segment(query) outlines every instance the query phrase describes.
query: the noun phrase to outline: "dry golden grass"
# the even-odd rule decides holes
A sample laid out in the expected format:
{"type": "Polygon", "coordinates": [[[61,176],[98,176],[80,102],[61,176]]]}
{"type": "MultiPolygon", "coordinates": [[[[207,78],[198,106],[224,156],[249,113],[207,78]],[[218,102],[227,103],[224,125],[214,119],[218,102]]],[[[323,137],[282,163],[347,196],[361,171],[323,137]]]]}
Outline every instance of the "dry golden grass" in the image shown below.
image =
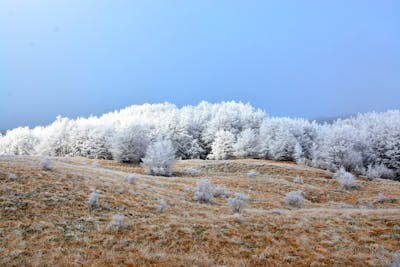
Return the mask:
{"type": "Polygon", "coordinates": [[[345,191],[325,171],[293,164],[259,160],[205,161],[198,160],[179,161],[174,168],[175,177],[156,177],[144,175],[141,166],[77,158],[52,158],[53,171],[40,170],[40,157],[0,157],[0,266],[241,266],[382,266],[382,261],[378,256],[381,246],[391,252],[400,251],[400,183],[381,179],[370,182],[358,177],[359,190],[345,191]],[[193,200],[193,193],[184,191],[185,187],[194,188],[198,180],[208,176],[214,185],[226,187],[230,192],[243,192],[251,197],[247,207],[241,215],[234,215],[226,205],[226,199],[217,198],[213,204],[202,204],[193,200]],[[303,190],[307,196],[302,208],[289,208],[284,201],[284,195],[291,190],[303,190]],[[114,214],[124,215],[128,226],[123,229],[107,229],[114,214]],[[89,195],[93,189],[101,190],[98,209],[90,210],[86,202],[89,195]],[[140,174],[135,186],[123,181],[126,174],[135,172],[140,174]],[[168,208],[163,215],[156,210],[160,197],[167,202],[168,208]],[[184,174],[187,168],[198,168],[202,174],[195,176],[184,174]],[[253,169],[259,173],[256,177],[247,178],[247,172],[253,169]],[[292,183],[297,174],[303,178],[304,184],[292,183]],[[380,191],[388,198],[383,202],[376,202],[380,191]],[[15,182],[7,178],[8,173],[14,173],[18,176],[15,182]]]}

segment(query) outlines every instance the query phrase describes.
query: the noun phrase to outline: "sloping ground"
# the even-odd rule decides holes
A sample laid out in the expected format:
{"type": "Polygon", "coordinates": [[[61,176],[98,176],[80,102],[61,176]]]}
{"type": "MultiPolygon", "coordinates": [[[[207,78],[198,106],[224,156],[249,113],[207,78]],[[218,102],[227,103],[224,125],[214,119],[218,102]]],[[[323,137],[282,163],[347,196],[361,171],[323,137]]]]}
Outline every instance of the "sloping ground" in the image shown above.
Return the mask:
{"type": "Polygon", "coordinates": [[[390,252],[400,251],[400,182],[378,179],[371,182],[358,177],[359,190],[343,191],[330,174],[320,170],[293,164],[258,160],[209,161],[194,160],[178,162],[174,168],[175,176],[166,178],[144,175],[141,166],[115,163],[110,161],[96,161],[80,158],[56,158],[49,160],[54,168],[49,172],[40,169],[40,158],[30,157],[0,157],[0,266],[221,266],[382,266],[384,261],[390,261],[390,252]],[[248,206],[241,215],[234,215],[226,205],[227,199],[217,197],[214,204],[202,204],[193,200],[193,190],[198,180],[208,176],[214,185],[226,187],[230,192],[241,192],[250,195],[248,206]],[[301,208],[290,208],[284,201],[284,195],[291,190],[303,190],[308,198],[301,208]],[[107,228],[114,214],[124,215],[127,227],[119,230],[107,228]],[[99,207],[92,210],[88,208],[87,199],[93,189],[100,190],[99,207]],[[137,183],[132,185],[122,180],[129,173],[139,173],[137,183]],[[162,197],[168,204],[167,210],[161,215],[157,210],[158,201],[162,197]],[[187,168],[196,168],[202,172],[198,175],[185,175],[187,168]],[[303,179],[305,184],[295,184],[292,179],[299,174],[303,179]],[[247,178],[247,172],[254,169],[259,173],[255,177],[247,178]],[[15,173],[18,178],[14,181],[7,177],[9,173],[15,173]],[[381,202],[377,201],[380,191],[387,199],[381,202]],[[382,247],[388,251],[382,255],[382,247]]]}

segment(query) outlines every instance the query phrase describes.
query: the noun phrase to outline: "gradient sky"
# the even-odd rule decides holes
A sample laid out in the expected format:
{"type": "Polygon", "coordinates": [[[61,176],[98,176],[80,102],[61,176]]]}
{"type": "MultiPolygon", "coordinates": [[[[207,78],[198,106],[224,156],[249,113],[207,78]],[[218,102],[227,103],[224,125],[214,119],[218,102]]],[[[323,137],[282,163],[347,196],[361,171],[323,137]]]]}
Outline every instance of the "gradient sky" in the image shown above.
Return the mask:
{"type": "Polygon", "coordinates": [[[265,110],[271,115],[313,118],[400,108],[400,1],[335,1],[222,1],[207,1],[61,0],[0,0],[0,130],[19,126],[49,124],[58,114],[69,117],[97,115],[134,104],[151,103],[168,101],[179,105],[196,104],[202,100],[217,102],[227,100],[243,101],[265,110]]]}

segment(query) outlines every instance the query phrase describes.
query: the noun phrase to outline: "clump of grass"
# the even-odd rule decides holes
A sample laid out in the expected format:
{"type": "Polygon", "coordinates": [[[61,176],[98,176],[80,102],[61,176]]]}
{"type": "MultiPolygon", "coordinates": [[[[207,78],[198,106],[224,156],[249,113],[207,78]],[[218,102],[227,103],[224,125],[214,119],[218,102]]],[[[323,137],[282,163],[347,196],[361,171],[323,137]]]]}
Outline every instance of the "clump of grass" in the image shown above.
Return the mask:
{"type": "Polygon", "coordinates": [[[210,183],[208,179],[202,179],[198,181],[194,197],[195,200],[204,203],[208,203],[212,202],[214,197],[213,192],[212,184],[210,183]]]}
{"type": "Polygon", "coordinates": [[[222,197],[222,198],[226,197],[231,193],[224,187],[215,187],[212,191],[214,197],[222,197]]]}
{"type": "Polygon", "coordinates": [[[378,199],[377,202],[384,202],[388,199],[387,198],[384,194],[380,192],[378,195],[378,199]]]}
{"type": "Polygon", "coordinates": [[[246,206],[249,199],[249,196],[246,195],[242,193],[236,193],[235,196],[228,199],[228,207],[230,207],[233,213],[241,213],[241,212],[246,206]]]}
{"type": "Polygon", "coordinates": [[[124,179],[124,181],[128,182],[130,184],[135,184],[137,180],[137,175],[133,173],[132,174],[128,174],[124,179]]]}
{"type": "Polygon", "coordinates": [[[52,166],[49,159],[48,158],[44,158],[41,162],[40,165],[42,169],[43,170],[48,171],[52,170],[52,166]]]}
{"type": "Polygon", "coordinates": [[[296,176],[293,181],[294,183],[299,184],[304,184],[303,180],[300,176],[296,176]]]}
{"type": "Polygon", "coordinates": [[[252,169],[253,170],[248,171],[247,176],[250,178],[252,178],[258,175],[258,172],[256,170],[252,169]]]}
{"type": "Polygon", "coordinates": [[[189,168],[185,170],[184,173],[189,175],[194,176],[200,175],[201,171],[195,168],[189,168]]]}
{"type": "Polygon", "coordinates": [[[290,206],[296,207],[300,207],[304,200],[303,195],[304,193],[301,191],[291,191],[285,195],[285,202],[290,206]]]}
{"type": "Polygon", "coordinates": [[[334,177],[340,184],[342,187],[343,188],[347,190],[356,189],[357,187],[357,183],[355,179],[354,175],[348,172],[342,167],[340,169],[335,172],[334,177]]]}
{"type": "Polygon", "coordinates": [[[167,204],[164,199],[159,199],[158,202],[158,206],[157,208],[158,212],[163,213],[164,213],[167,208],[167,204]]]}
{"type": "Polygon", "coordinates": [[[125,222],[125,217],[122,215],[120,215],[116,214],[118,215],[113,215],[112,220],[108,225],[107,229],[113,229],[122,230],[122,229],[127,227],[127,224],[125,222]]]}
{"type": "Polygon", "coordinates": [[[91,194],[89,195],[87,203],[88,203],[89,208],[93,209],[98,207],[98,204],[99,194],[97,190],[93,190],[91,194]]]}
{"type": "Polygon", "coordinates": [[[17,177],[17,175],[13,173],[9,173],[7,176],[8,179],[12,181],[16,181],[17,177]]]}

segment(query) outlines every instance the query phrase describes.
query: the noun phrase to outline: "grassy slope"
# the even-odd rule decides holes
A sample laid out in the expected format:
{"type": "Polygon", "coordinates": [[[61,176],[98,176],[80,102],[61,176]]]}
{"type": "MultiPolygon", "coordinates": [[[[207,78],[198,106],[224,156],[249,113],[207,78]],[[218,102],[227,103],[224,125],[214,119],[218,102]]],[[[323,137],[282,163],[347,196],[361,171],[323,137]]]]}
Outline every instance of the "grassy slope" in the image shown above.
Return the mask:
{"type": "Polygon", "coordinates": [[[379,179],[370,182],[358,177],[359,190],[345,191],[325,172],[317,169],[286,163],[257,160],[210,161],[179,161],[175,167],[175,176],[167,178],[139,175],[137,184],[131,185],[122,180],[130,172],[142,173],[142,167],[105,161],[96,161],[80,158],[60,158],[51,160],[54,167],[52,171],[44,171],[39,168],[40,159],[33,157],[0,157],[0,266],[72,266],[91,265],[199,266],[225,265],[230,266],[379,266],[381,262],[377,255],[382,246],[389,251],[400,251],[400,182],[379,179]],[[241,215],[233,215],[226,205],[226,199],[217,198],[214,204],[201,204],[193,201],[193,193],[183,191],[185,187],[194,188],[197,180],[208,176],[214,185],[227,187],[230,192],[243,192],[251,197],[248,207],[241,215]],[[289,208],[284,201],[284,194],[292,190],[303,190],[307,195],[307,200],[301,209],[289,208]],[[131,226],[121,231],[106,229],[113,214],[122,214],[131,226]],[[89,210],[86,201],[93,188],[101,190],[98,209],[89,210]],[[167,202],[168,208],[164,215],[156,211],[157,201],[161,197],[167,202]],[[203,172],[197,177],[184,175],[184,170],[191,167],[198,168],[203,172]],[[260,174],[253,178],[248,178],[246,174],[253,168],[260,174]],[[389,199],[381,203],[376,202],[380,191],[389,199]],[[303,185],[293,183],[293,178],[298,175],[304,179],[303,185]],[[17,174],[18,178],[15,182],[6,178],[9,172],[17,174]],[[280,208],[280,215],[271,210],[280,208]]]}

